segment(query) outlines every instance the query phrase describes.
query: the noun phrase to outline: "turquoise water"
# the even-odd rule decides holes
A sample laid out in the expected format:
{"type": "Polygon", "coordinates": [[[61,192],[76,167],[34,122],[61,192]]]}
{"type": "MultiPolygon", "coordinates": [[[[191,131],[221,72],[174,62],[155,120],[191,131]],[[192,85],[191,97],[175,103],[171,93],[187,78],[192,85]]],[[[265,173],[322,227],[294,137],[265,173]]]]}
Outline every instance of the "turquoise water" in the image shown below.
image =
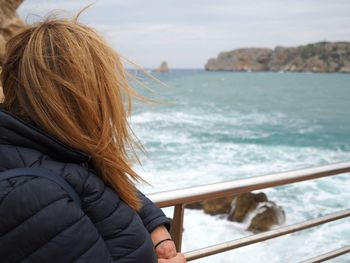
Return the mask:
{"type": "MultiPolygon", "coordinates": [[[[136,105],[131,121],[133,129],[148,151],[147,156],[142,157],[143,166],[136,168],[154,187],[140,186],[147,193],[192,186],[285,171],[350,160],[350,111],[349,107],[350,95],[350,74],[268,73],[207,72],[199,70],[175,70],[168,73],[154,75],[169,86],[164,87],[145,79],[146,84],[153,89],[154,93],[145,92],[148,96],[167,102],[166,104],[150,105],[136,105]]],[[[208,258],[197,262],[296,262],[350,243],[349,218],[323,226],[208,258]]],[[[287,218],[287,225],[350,207],[350,174],[264,190],[272,201],[276,202],[284,208],[287,218]]],[[[185,219],[184,250],[190,250],[215,243],[250,235],[245,229],[245,225],[228,222],[224,219],[205,215],[200,211],[188,210],[185,219]],[[213,231],[208,238],[208,230],[213,231]]],[[[346,262],[350,260],[349,256],[342,256],[332,262],[346,262]]]]}

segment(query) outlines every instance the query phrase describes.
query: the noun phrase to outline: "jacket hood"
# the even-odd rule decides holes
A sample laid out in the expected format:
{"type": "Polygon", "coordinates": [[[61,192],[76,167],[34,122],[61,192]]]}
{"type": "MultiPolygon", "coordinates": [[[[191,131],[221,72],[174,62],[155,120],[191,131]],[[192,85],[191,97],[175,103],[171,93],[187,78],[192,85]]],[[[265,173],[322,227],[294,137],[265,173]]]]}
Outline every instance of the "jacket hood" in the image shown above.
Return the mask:
{"type": "Polygon", "coordinates": [[[49,134],[33,123],[29,123],[19,118],[13,114],[1,108],[1,103],[0,105],[0,144],[8,144],[37,150],[59,161],[66,162],[81,163],[89,161],[90,156],[85,153],[71,147],[65,144],[56,138],[49,134]]]}

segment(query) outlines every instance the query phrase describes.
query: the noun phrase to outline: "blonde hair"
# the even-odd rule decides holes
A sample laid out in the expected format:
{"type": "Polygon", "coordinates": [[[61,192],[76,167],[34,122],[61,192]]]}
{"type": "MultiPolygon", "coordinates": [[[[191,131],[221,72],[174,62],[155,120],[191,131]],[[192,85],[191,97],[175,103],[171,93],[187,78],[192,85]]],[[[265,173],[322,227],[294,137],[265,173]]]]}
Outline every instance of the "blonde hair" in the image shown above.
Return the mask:
{"type": "Polygon", "coordinates": [[[143,180],[131,166],[131,157],[137,157],[135,150],[139,145],[131,130],[127,119],[131,109],[131,97],[137,94],[129,85],[124,68],[118,55],[92,28],[79,24],[76,20],[51,19],[29,27],[8,41],[1,77],[4,91],[4,109],[35,122],[65,143],[90,155],[94,166],[104,181],[111,185],[124,201],[131,207],[136,210],[140,208],[140,202],[134,182],[143,180]]]}

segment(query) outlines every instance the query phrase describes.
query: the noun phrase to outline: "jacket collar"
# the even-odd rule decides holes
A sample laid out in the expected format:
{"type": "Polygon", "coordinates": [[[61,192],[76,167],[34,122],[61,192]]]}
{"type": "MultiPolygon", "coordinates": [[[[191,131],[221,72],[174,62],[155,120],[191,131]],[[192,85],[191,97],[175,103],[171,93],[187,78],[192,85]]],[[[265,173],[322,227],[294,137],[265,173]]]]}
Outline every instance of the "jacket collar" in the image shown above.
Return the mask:
{"type": "Polygon", "coordinates": [[[90,156],[65,144],[56,138],[49,134],[33,123],[29,123],[19,118],[13,114],[1,108],[1,103],[0,105],[0,144],[4,144],[35,149],[53,158],[63,162],[83,163],[89,161],[90,156]]]}

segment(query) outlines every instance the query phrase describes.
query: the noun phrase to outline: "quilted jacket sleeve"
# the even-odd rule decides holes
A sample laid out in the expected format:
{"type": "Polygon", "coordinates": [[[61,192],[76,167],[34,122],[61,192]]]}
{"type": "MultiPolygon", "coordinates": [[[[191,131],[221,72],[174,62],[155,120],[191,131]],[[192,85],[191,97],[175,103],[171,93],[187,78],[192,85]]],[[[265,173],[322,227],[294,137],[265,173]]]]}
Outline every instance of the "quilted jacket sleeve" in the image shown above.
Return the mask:
{"type": "Polygon", "coordinates": [[[169,231],[170,227],[170,220],[164,215],[163,211],[159,208],[141,192],[139,190],[139,195],[141,200],[142,200],[143,205],[139,212],[139,214],[145,226],[149,233],[151,233],[154,229],[160,225],[164,225],[169,231]]]}
{"type": "Polygon", "coordinates": [[[117,193],[112,188],[107,185],[95,174],[93,170],[90,170],[88,176],[85,180],[81,196],[83,209],[92,221],[98,230],[104,240],[107,247],[112,257],[116,262],[121,263],[125,262],[129,263],[133,262],[152,263],[157,262],[156,256],[150,235],[139,215],[124,202],[119,197],[117,193]]]}
{"type": "Polygon", "coordinates": [[[113,262],[109,252],[101,236],[93,224],[90,220],[77,204],[73,202],[65,191],[57,184],[45,178],[25,177],[19,177],[8,180],[0,181],[0,254],[1,262],[58,262],[113,262]]]}

